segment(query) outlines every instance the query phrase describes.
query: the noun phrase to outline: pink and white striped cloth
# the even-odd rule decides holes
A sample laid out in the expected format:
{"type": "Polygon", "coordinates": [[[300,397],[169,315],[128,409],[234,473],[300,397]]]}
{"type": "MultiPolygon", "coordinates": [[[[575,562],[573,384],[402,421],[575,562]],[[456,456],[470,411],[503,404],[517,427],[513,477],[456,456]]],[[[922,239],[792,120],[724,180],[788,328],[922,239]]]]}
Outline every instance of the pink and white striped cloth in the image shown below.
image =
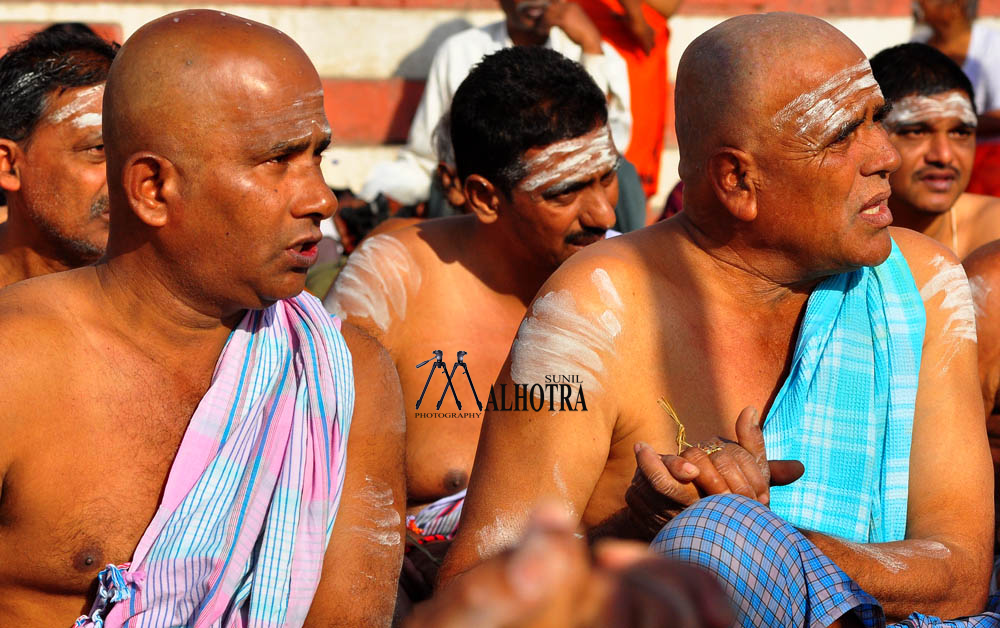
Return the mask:
{"type": "Polygon", "coordinates": [[[192,417],[169,474],[161,504],[135,550],[132,562],[121,568],[110,565],[99,575],[100,593],[91,612],[77,621],[76,625],[99,628],[177,626],[259,628],[303,625],[321,574],[325,551],[339,506],[346,465],[346,448],[354,400],[352,362],[336,319],[332,319],[317,299],[305,293],[262,310],[250,311],[230,337],[220,357],[211,385],[192,417]]]}

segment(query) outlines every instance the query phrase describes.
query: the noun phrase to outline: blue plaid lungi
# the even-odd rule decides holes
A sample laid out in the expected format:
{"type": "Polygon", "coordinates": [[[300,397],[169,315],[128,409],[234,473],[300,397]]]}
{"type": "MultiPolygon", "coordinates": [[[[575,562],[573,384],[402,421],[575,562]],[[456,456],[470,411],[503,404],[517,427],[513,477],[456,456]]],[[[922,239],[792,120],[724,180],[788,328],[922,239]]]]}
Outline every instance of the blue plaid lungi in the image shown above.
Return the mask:
{"type": "MultiPolygon", "coordinates": [[[[793,526],[758,502],[742,496],[727,494],[704,498],[686,509],[661,530],[650,546],[657,554],[705,568],[716,576],[733,603],[738,625],[748,628],[769,627],[825,627],[851,611],[867,628],[883,628],[887,626],[884,614],[876,599],[867,593],[793,526]]],[[[950,620],[914,613],[903,622],[891,625],[903,628],[948,627],[961,628],[1000,627],[1000,595],[990,599],[987,611],[972,617],[950,620]]]]}

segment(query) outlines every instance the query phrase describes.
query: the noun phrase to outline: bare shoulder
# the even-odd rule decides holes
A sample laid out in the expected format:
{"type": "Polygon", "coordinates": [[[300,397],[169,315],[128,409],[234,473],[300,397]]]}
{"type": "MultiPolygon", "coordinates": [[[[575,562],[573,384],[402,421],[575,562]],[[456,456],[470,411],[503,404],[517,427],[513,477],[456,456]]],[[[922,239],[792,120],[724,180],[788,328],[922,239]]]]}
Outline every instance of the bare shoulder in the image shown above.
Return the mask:
{"type": "Polygon", "coordinates": [[[341,331],[352,357],[356,385],[359,389],[364,388],[375,390],[383,388],[387,394],[392,392],[392,386],[398,387],[398,378],[395,373],[395,367],[389,354],[379,341],[361,328],[348,322],[343,322],[341,331]]]}
{"type": "Polygon", "coordinates": [[[966,250],[973,249],[1000,238],[1000,198],[989,196],[965,193],[961,196],[955,205],[953,211],[958,212],[958,218],[960,222],[959,232],[966,231],[966,250]]]}
{"type": "Polygon", "coordinates": [[[633,236],[620,236],[590,245],[568,259],[554,272],[540,289],[535,298],[537,302],[540,298],[555,292],[569,293],[580,306],[586,309],[604,310],[609,307],[624,309],[640,287],[648,284],[642,276],[642,267],[638,262],[638,252],[634,244],[627,240],[633,236]]]}
{"type": "Polygon", "coordinates": [[[996,240],[988,243],[976,249],[965,258],[963,264],[970,279],[975,276],[981,277],[992,283],[1000,280],[1000,240],[996,240]]]}
{"type": "Polygon", "coordinates": [[[907,229],[890,227],[890,231],[893,238],[907,262],[913,276],[917,289],[923,289],[926,284],[944,270],[950,269],[960,264],[959,258],[948,248],[929,237],[921,233],[907,229]]]}

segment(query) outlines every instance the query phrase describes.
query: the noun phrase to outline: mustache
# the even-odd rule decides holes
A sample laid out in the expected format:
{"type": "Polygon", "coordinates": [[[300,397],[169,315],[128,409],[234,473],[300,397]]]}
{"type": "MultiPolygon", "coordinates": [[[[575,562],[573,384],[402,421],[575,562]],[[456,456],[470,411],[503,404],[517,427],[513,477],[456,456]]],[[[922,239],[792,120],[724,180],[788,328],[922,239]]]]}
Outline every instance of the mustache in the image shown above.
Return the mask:
{"type": "Polygon", "coordinates": [[[89,210],[89,218],[94,219],[99,217],[109,209],[109,200],[108,196],[102,196],[93,203],[89,210]]]}
{"type": "Polygon", "coordinates": [[[914,177],[921,178],[931,173],[939,173],[942,171],[947,171],[954,175],[955,178],[960,177],[960,171],[955,167],[951,165],[936,167],[935,166],[929,167],[925,167],[920,169],[915,172],[914,177]]]}
{"type": "Polygon", "coordinates": [[[568,234],[564,239],[565,243],[573,245],[585,245],[590,244],[605,237],[606,233],[606,229],[593,227],[585,227],[581,230],[568,234]]]}

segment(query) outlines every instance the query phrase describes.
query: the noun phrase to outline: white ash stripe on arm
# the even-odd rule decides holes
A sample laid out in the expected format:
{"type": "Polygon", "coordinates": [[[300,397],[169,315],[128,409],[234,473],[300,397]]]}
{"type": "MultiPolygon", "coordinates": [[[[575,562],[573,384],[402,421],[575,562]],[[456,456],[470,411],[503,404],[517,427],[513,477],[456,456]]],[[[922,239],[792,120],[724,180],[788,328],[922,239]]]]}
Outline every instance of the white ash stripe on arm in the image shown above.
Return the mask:
{"type": "Polygon", "coordinates": [[[409,290],[419,290],[421,282],[421,273],[408,250],[400,241],[387,233],[366,240],[350,257],[325,302],[326,308],[344,318],[351,316],[370,319],[382,332],[388,331],[394,312],[399,320],[405,319],[409,290]]]}
{"type": "Polygon", "coordinates": [[[352,526],[352,531],[374,543],[387,546],[397,546],[401,541],[401,534],[399,530],[401,519],[399,513],[394,509],[395,501],[392,489],[385,483],[366,475],[365,485],[362,489],[359,496],[361,502],[366,505],[369,516],[370,526],[352,526]]]}
{"type": "Polygon", "coordinates": [[[941,369],[946,370],[951,360],[955,355],[962,341],[977,342],[975,318],[975,310],[971,288],[961,264],[951,262],[939,254],[930,263],[939,270],[919,291],[926,307],[941,294],[943,299],[937,307],[948,315],[944,328],[944,333],[949,343],[942,361],[941,369]]]}
{"type": "Polygon", "coordinates": [[[585,393],[597,392],[602,389],[598,377],[604,370],[604,357],[615,350],[615,340],[622,330],[621,319],[623,304],[607,272],[598,268],[590,276],[606,310],[596,315],[581,313],[572,294],[567,290],[547,293],[533,304],[531,314],[520,326],[512,351],[511,376],[515,383],[530,385],[543,382],[545,374],[580,375],[585,393]]]}

